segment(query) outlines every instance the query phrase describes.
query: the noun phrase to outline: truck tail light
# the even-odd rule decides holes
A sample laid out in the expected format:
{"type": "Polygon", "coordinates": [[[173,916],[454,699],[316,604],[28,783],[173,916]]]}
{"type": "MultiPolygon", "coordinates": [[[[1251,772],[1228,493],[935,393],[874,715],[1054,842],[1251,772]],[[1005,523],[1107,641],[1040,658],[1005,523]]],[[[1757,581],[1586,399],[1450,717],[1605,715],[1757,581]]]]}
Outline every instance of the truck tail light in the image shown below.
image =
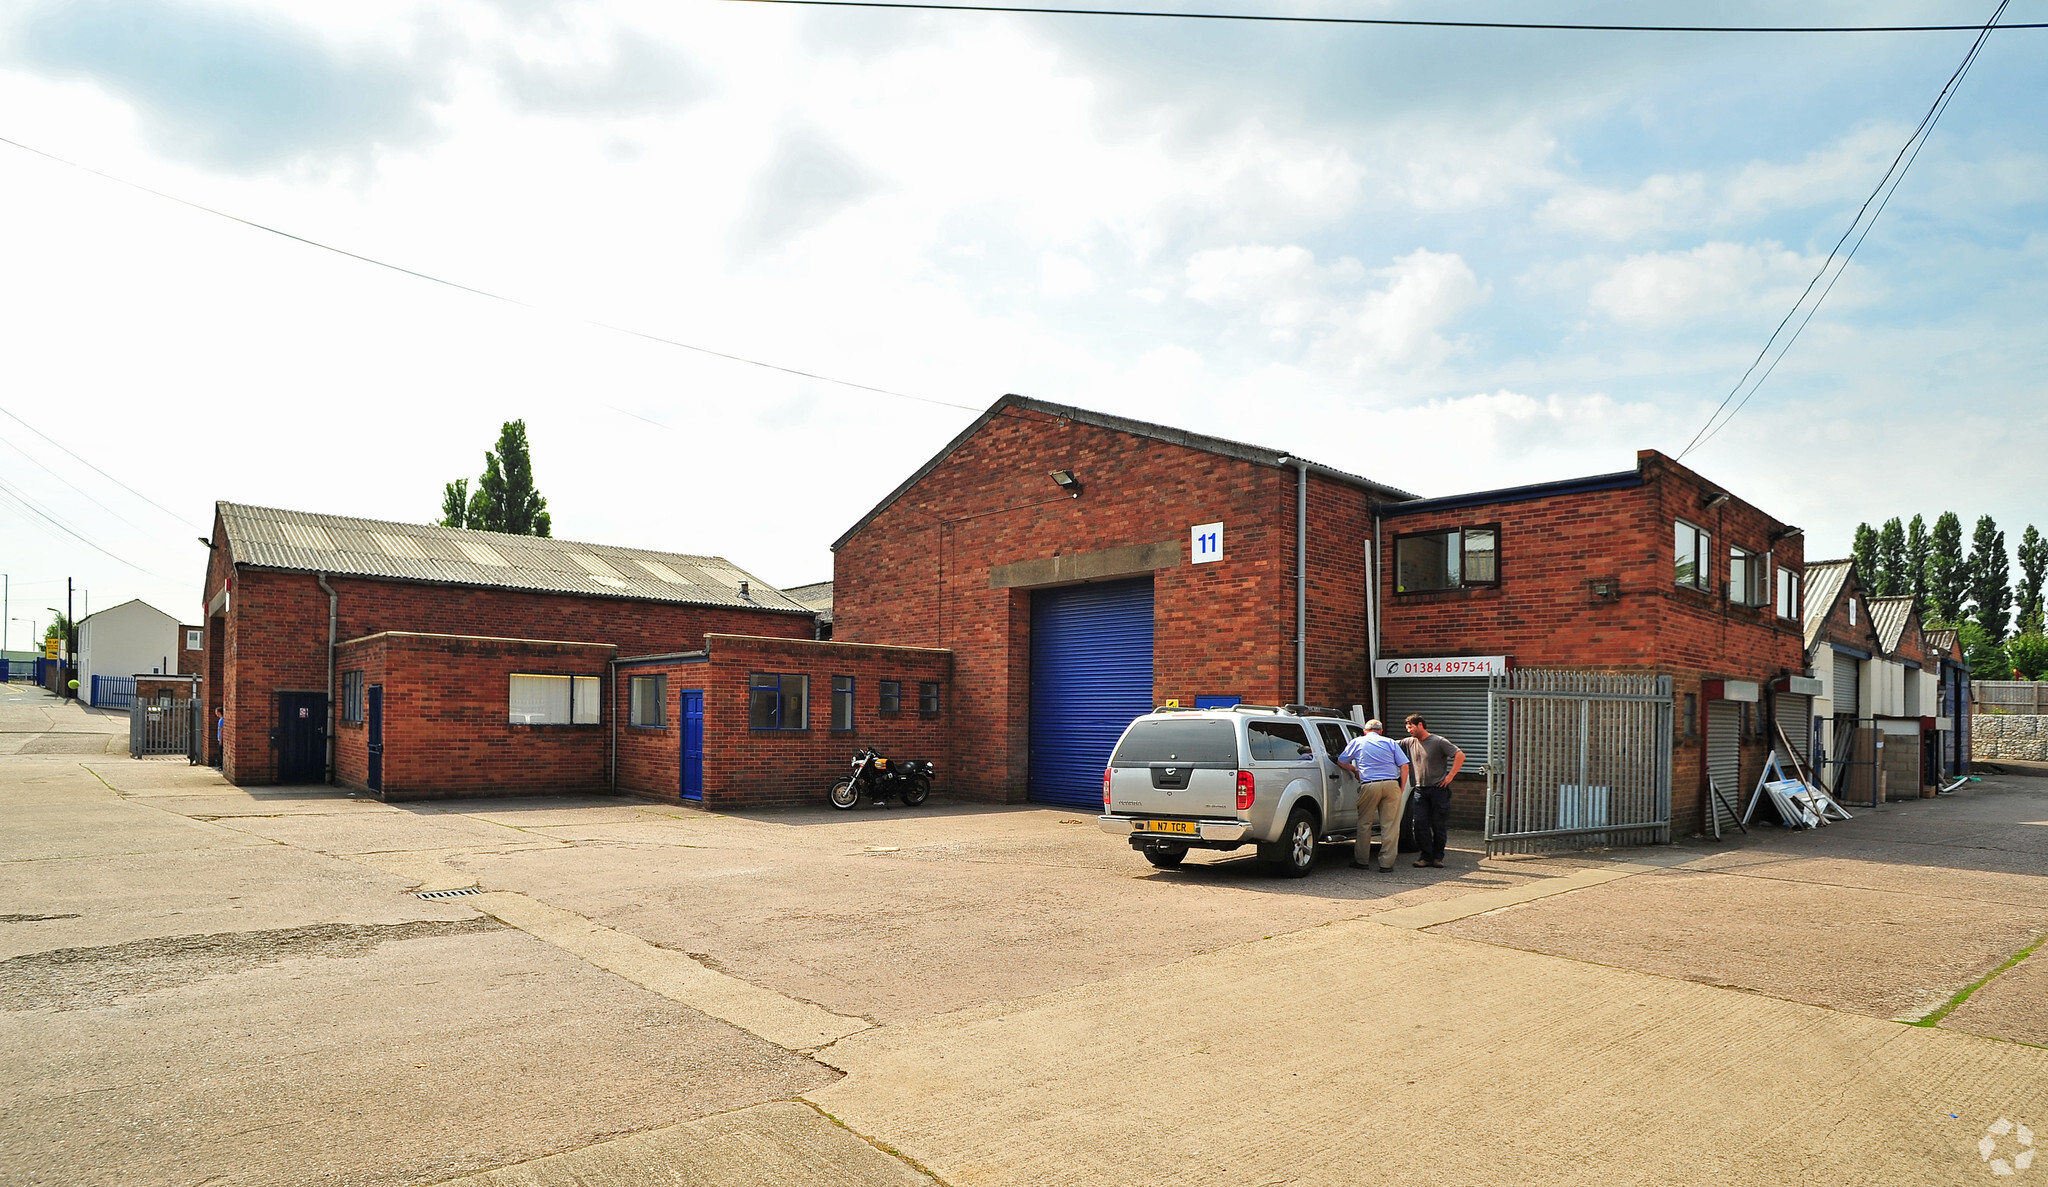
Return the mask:
{"type": "Polygon", "coordinates": [[[1112,768],[1105,768],[1102,781],[1102,800],[1105,811],[1110,808],[1111,800],[1111,784],[1112,768]]]}
{"type": "Polygon", "coordinates": [[[1255,797],[1255,781],[1251,771],[1239,770],[1236,775],[1236,807],[1240,812],[1249,809],[1253,804],[1255,797]]]}

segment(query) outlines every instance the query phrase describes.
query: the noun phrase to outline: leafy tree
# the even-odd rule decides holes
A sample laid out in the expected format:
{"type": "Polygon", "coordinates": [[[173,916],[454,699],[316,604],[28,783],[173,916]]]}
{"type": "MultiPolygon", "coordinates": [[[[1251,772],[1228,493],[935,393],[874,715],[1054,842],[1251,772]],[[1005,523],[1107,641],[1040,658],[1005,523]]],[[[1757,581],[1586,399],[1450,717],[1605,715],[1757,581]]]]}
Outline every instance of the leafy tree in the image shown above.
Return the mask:
{"type": "Polygon", "coordinates": [[[1930,536],[1926,575],[1929,599],[1939,620],[1948,623],[1960,623],[1969,587],[1968,571],[1965,565],[1960,520],[1953,512],[1944,512],[1937,519],[1930,536]]]}
{"type": "Polygon", "coordinates": [[[438,521],[441,526],[463,528],[468,526],[469,479],[461,478],[444,485],[443,517],[438,521]]]}
{"type": "Polygon", "coordinates": [[[1910,592],[1910,583],[1906,569],[1907,542],[1904,528],[1898,516],[1885,521],[1879,533],[1877,551],[1879,570],[1874,580],[1878,597],[1900,596],[1910,592]]]}
{"type": "Polygon", "coordinates": [[[1997,529],[1993,517],[1985,515],[1979,518],[1974,531],[1970,555],[1966,563],[1973,616],[1993,643],[2002,644],[2005,640],[2011,609],[2010,564],[2003,532],[1997,529]]]}
{"type": "Polygon", "coordinates": [[[44,639],[56,638],[68,642],[71,637],[75,624],[60,611],[46,629],[44,639]]]}
{"type": "Polygon", "coordinates": [[[2006,653],[2012,668],[2029,680],[2038,681],[2048,675],[2048,638],[2037,632],[2018,635],[2006,645],[2006,653]]]}
{"type": "Polygon", "coordinates": [[[1867,523],[1859,523],[1854,533],[1851,554],[1858,575],[1866,588],[1876,589],[1881,585],[1882,577],[1879,543],[1879,533],[1867,523]]]}
{"type": "Polygon", "coordinates": [[[459,479],[444,486],[443,524],[478,530],[544,537],[551,535],[551,518],[544,499],[534,487],[529,446],[523,419],[503,423],[496,451],[485,453],[485,469],[461,510],[461,524],[455,524],[456,510],[466,489],[467,479],[459,479]]]}
{"type": "Polygon", "coordinates": [[[1917,513],[1907,525],[1905,559],[1908,588],[1904,591],[1914,599],[1914,604],[1924,618],[1932,618],[1933,612],[1928,596],[1927,565],[1930,544],[1924,518],[1917,513]]]}
{"type": "Polygon", "coordinates": [[[1979,623],[1973,620],[1966,620],[1958,628],[1958,644],[1973,680],[2011,680],[2013,668],[2005,647],[1990,637],[1979,623]]]}
{"type": "Polygon", "coordinates": [[[2038,636],[2044,634],[2044,619],[2043,590],[2044,576],[2048,576],[2048,542],[2031,523],[2026,528],[2017,552],[2022,578],[2018,601],[2020,631],[2038,636]]]}

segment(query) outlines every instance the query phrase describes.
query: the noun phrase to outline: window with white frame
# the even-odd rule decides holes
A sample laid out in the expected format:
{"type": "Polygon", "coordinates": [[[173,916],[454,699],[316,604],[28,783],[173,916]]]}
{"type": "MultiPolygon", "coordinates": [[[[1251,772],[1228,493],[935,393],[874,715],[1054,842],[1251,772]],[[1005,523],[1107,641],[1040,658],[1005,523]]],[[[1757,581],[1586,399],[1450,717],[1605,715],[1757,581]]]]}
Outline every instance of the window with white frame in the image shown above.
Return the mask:
{"type": "Polygon", "coordinates": [[[1800,592],[1800,574],[1780,567],[1777,571],[1777,596],[1776,613],[1779,618],[1797,621],[1801,619],[1800,592]]]}
{"type": "Polygon", "coordinates": [[[203,629],[188,629],[185,633],[186,640],[185,648],[189,650],[203,650],[203,629]]]}
{"type": "Polygon", "coordinates": [[[663,728],[665,724],[665,675],[635,675],[629,679],[629,721],[632,726],[643,728],[663,728]]]}
{"type": "Polygon", "coordinates": [[[541,674],[512,674],[509,678],[509,721],[514,724],[537,725],[582,725],[599,723],[600,677],[541,674]]]}
{"type": "Polygon", "coordinates": [[[1712,577],[1710,533],[1702,527],[1680,520],[1675,522],[1675,581],[1678,586],[1705,591],[1709,589],[1712,577]]]}

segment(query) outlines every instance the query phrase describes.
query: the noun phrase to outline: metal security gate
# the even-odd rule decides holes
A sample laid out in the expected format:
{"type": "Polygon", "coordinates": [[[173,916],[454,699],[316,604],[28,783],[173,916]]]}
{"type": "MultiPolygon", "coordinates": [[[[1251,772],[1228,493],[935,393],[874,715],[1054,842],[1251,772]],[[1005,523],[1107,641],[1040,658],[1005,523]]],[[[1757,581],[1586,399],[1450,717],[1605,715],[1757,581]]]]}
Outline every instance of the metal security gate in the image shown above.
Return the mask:
{"type": "Polygon", "coordinates": [[[1735,828],[1740,815],[1743,790],[1741,783],[1741,703],[1723,700],[1711,700],[1706,703],[1704,748],[1707,777],[1712,781],[1712,788],[1702,788],[1703,822],[1716,837],[1735,828]],[[1713,793],[1713,788],[1719,788],[1719,799],[1713,793]]]}
{"type": "Polygon", "coordinates": [[[1041,590],[1032,596],[1028,798],[1038,801],[1093,809],[1101,804],[1103,772],[1118,738],[1131,721],[1153,709],[1153,589],[1151,578],[1041,590]]]}
{"type": "Polygon", "coordinates": [[[1492,713],[1485,836],[1489,855],[1669,842],[1670,836],[1672,685],[1670,677],[1521,669],[1490,678],[1492,713]]]}
{"type": "Polygon", "coordinates": [[[130,757],[139,758],[154,755],[184,755],[196,763],[203,760],[204,735],[200,704],[195,700],[176,701],[167,703],[146,703],[130,698],[130,757]]]}

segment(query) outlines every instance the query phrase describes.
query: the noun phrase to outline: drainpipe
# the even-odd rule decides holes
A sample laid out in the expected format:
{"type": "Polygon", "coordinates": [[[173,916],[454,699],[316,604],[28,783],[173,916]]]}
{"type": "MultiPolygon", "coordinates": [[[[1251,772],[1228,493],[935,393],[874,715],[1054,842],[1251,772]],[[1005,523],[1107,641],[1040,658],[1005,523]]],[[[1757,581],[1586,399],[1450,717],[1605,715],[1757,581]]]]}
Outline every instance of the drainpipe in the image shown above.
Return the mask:
{"type": "Polygon", "coordinates": [[[610,791],[615,795],[618,789],[617,770],[618,704],[616,674],[617,662],[615,653],[608,661],[607,668],[608,675],[607,687],[611,702],[609,709],[610,720],[608,766],[608,782],[610,791]]]}
{"type": "Polygon", "coordinates": [[[1298,471],[1297,494],[1297,544],[1296,669],[1296,704],[1306,704],[1306,554],[1308,543],[1307,510],[1306,503],[1308,491],[1308,463],[1302,459],[1283,456],[1280,460],[1282,465],[1294,464],[1298,471]]]}
{"type": "Polygon", "coordinates": [[[1375,512],[1373,526],[1366,566],[1367,588],[1366,606],[1367,614],[1368,684],[1372,718],[1381,719],[1377,671],[1380,629],[1377,566],[1380,553],[1378,544],[1381,534],[1381,517],[1375,512]]]}
{"type": "Polygon", "coordinates": [[[334,777],[335,735],[334,676],[335,656],[338,628],[338,593],[328,584],[324,572],[315,575],[319,588],[329,596],[329,642],[327,652],[325,770],[326,782],[332,782],[334,777]]]}

